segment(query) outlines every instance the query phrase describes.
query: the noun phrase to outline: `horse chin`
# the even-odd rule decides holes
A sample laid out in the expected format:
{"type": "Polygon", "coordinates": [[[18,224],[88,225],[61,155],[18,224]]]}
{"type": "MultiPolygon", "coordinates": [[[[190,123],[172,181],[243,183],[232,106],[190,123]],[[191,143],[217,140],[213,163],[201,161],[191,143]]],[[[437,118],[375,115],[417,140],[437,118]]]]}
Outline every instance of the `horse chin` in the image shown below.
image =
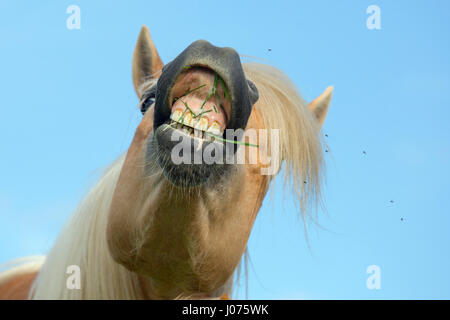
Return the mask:
{"type": "Polygon", "coordinates": [[[191,136],[180,130],[174,128],[167,124],[163,124],[156,129],[152,138],[152,145],[157,148],[152,148],[153,156],[156,156],[156,161],[161,168],[166,179],[173,185],[177,187],[184,188],[207,186],[211,187],[218,183],[233,171],[233,164],[226,164],[226,146],[222,143],[191,136]],[[211,161],[211,153],[217,161],[211,161]],[[205,158],[206,153],[210,156],[205,158]]]}

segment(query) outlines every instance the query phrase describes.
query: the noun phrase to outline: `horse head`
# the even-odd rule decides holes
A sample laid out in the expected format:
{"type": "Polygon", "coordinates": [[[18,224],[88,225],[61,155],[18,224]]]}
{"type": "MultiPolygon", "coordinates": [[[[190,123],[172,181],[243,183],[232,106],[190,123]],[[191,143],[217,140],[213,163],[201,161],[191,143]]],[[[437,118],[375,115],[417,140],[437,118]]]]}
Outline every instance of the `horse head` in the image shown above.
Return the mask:
{"type": "Polygon", "coordinates": [[[219,48],[202,39],[192,43],[172,61],[164,65],[150,36],[148,29],[144,26],[141,31],[134,52],[132,67],[133,80],[143,115],[125,159],[115,190],[108,219],[107,235],[108,245],[114,260],[147,279],[147,290],[155,297],[170,298],[183,294],[201,294],[210,295],[226,287],[244,252],[254,222],[271,180],[278,170],[270,174],[261,174],[267,165],[262,161],[260,152],[270,150],[272,160],[288,161],[289,169],[302,175],[300,184],[303,191],[303,179],[309,179],[312,186],[316,186],[321,153],[318,141],[318,133],[326,115],[331,95],[331,89],[312,102],[307,112],[294,88],[277,89],[273,85],[283,76],[271,68],[262,71],[242,64],[238,53],[233,48],[219,48]],[[250,152],[246,152],[244,164],[228,163],[222,161],[193,163],[189,162],[176,163],[174,155],[194,159],[196,154],[203,155],[210,149],[212,154],[221,158],[235,156],[238,150],[252,149],[257,151],[256,161],[250,161],[250,152]],[[226,140],[225,131],[256,131],[256,145],[243,142],[242,134],[226,140]],[[261,130],[279,129],[281,138],[275,141],[261,139],[261,130]],[[304,109],[297,111],[293,106],[304,109]]]}

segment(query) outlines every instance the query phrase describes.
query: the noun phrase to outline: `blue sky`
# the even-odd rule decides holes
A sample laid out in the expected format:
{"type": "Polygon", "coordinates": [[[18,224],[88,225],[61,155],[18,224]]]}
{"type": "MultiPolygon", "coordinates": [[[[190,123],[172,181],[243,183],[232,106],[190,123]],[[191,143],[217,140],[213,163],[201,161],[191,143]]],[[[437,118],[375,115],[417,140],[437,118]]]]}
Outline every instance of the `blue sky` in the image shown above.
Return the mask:
{"type": "MultiPolygon", "coordinates": [[[[0,2],[0,139],[2,154],[0,158],[0,263],[26,255],[43,254],[50,249],[60,229],[88,188],[93,185],[101,170],[127,149],[141,116],[136,107],[138,102],[131,83],[131,56],[141,24],[147,24],[164,63],[170,61],[195,39],[206,39],[218,46],[232,46],[241,54],[258,57],[286,72],[298,86],[306,100],[312,100],[329,85],[335,85],[335,92],[323,131],[328,135],[327,180],[324,195],[327,212],[320,212],[321,229],[312,225],[308,227],[311,250],[307,246],[302,226],[291,201],[283,201],[281,183],[276,187],[273,199],[266,198],[250,237],[249,298],[292,299],[450,299],[450,215],[448,201],[450,181],[449,162],[450,18],[448,1],[225,1],[49,1],[43,2],[5,1],[0,2]],[[381,290],[369,290],[366,286],[366,267],[377,264],[381,269],[381,290]],[[81,30],[68,30],[66,8],[73,3],[81,8],[81,30]],[[381,8],[381,30],[368,30],[366,8],[373,4],[381,8]]],[[[245,290],[239,290],[239,297],[245,297],[245,290]]]]}

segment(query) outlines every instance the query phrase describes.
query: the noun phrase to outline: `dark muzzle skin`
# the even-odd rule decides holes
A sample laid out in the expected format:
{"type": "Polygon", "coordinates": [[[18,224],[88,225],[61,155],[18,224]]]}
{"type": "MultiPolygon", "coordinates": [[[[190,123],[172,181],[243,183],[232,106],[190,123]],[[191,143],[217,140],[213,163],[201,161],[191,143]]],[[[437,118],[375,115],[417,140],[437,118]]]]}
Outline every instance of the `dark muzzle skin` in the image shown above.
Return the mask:
{"type": "MultiPolygon", "coordinates": [[[[164,174],[169,181],[176,186],[184,187],[197,186],[207,182],[215,183],[228,172],[232,172],[233,165],[217,163],[209,164],[204,163],[196,164],[174,164],[171,160],[171,151],[179,141],[173,141],[174,128],[167,126],[171,114],[172,98],[171,92],[178,77],[187,67],[201,67],[209,69],[217,73],[226,84],[231,104],[230,116],[227,124],[226,129],[245,130],[253,106],[258,98],[258,90],[252,82],[246,79],[238,53],[234,49],[227,47],[223,48],[217,47],[204,40],[198,40],[189,45],[183,52],[172,61],[164,66],[155,88],[151,89],[156,91],[154,115],[154,131],[148,145],[147,157],[156,157],[157,162],[163,169],[164,174]]],[[[222,144],[217,150],[224,153],[222,157],[226,157],[225,150],[233,149],[233,154],[240,145],[227,142],[212,141],[203,141],[200,150],[196,138],[181,139],[183,143],[188,143],[192,145],[187,148],[194,158],[195,154],[201,152],[211,144],[222,144]]]]}
{"type": "Polygon", "coordinates": [[[170,116],[170,107],[172,103],[170,100],[170,94],[173,87],[178,76],[186,67],[198,66],[208,68],[214,71],[223,79],[227,86],[231,100],[231,110],[229,122],[226,127],[229,129],[245,129],[249,117],[251,113],[252,107],[258,98],[258,92],[256,86],[246,79],[238,53],[233,49],[228,47],[222,48],[217,47],[204,40],[198,40],[189,45],[183,52],[172,61],[164,66],[162,73],[157,83],[155,107],[154,126],[155,129],[168,120],[170,116]]]}

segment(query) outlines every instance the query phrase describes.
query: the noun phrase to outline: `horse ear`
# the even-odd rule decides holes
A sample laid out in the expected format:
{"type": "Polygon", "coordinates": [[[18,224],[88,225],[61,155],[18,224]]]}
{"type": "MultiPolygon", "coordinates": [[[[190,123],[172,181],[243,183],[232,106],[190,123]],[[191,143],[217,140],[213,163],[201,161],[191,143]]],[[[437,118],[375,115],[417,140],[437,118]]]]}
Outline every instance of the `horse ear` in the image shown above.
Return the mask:
{"type": "Polygon", "coordinates": [[[164,64],[160,58],[155,46],[150,35],[149,29],[144,25],[141,29],[133,54],[132,67],[132,73],[134,88],[139,98],[141,98],[142,94],[140,87],[144,82],[150,79],[159,77],[159,73],[162,69],[164,64]]]}
{"type": "Polygon", "coordinates": [[[333,91],[334,87],[330,86],[318,97],[308,104],[311,111],[315,116],[320,126],[322,126],[326,118],[329,106],[332,96],[333,91]]]}

